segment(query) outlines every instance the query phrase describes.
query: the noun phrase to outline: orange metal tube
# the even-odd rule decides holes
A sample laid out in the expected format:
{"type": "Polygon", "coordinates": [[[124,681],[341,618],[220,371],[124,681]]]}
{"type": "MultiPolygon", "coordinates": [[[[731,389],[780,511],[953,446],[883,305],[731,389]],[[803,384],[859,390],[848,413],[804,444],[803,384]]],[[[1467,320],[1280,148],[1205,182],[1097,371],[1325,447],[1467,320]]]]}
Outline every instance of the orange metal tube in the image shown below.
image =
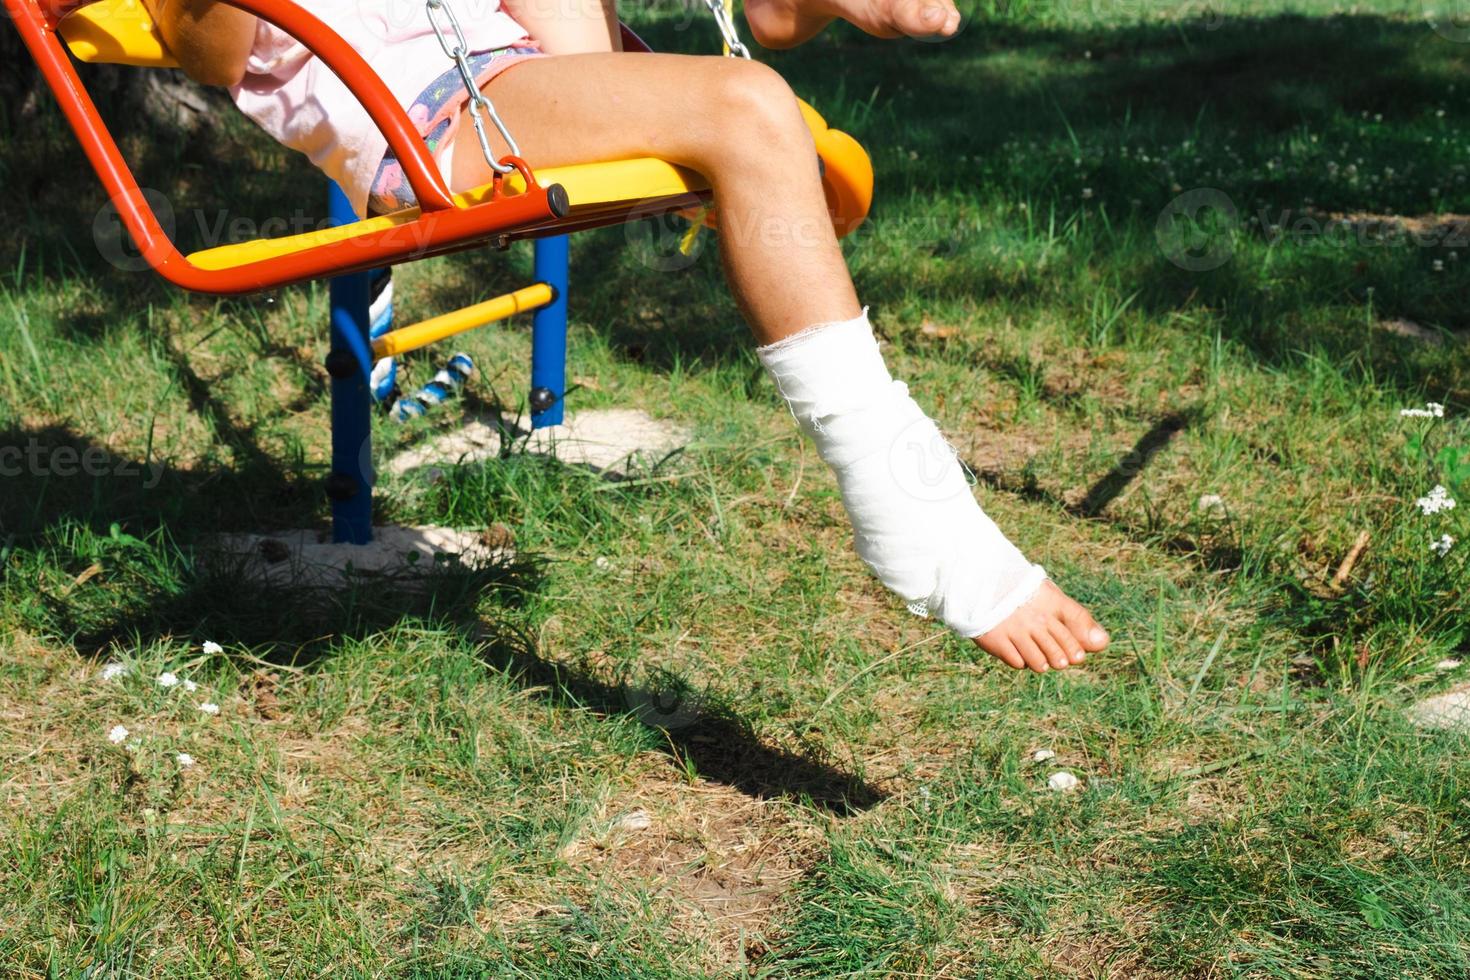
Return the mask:
{"type": "Polygon", "coordinates": [[[206,270],[196,267],[178,252],[160,225],[78,75],[54,28],[61,17],[85,3],[59,3],[54,0],[4,0],[5,10],[58,101],[119,216],[146,261],[165,278],[186,289],[221,294],[242,293],[451,251],[514,229],[549,222],[565,211],[565,198],[558,188],[544,188],[528,178],[526,191],[512,196],[499,195],[487,202],[467,208],[457,207],[418,133],[383,82],[350,46],[312,15],[288,0],[224,0],[261,17],[297,37],[340,77],[382,129],[425,209],[416,221],[390,229],[230,269],[206,270]]]}

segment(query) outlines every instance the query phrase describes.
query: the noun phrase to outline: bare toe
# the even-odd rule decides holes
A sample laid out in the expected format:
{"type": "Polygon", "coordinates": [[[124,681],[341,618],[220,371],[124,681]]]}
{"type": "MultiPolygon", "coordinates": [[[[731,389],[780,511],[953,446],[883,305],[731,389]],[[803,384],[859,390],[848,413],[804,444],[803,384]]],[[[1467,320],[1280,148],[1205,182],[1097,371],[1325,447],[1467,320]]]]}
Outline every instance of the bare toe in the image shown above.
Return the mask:
{"type": "Polygon", "coordinates": [[[1102,628],[1085,608],[1068,597],[1063,612],[1063,620],[1069,629],[1088,652],[1097,652],[1105,649],[1110,641],[1108,633],[1102,628]]]}
{"type": "Polygon", "coordinates": [[[953,34],[958,26],[958,10],[949,3],[938,0],[909,0],[895,5],[892,9],[893,26],[900,33],[916,37],[928,37],[953,34]]]}
{"type": "Polygon", "coordinates": [[[976,642],[988,653],[1015,669],[1026,669],[1027,663],[1008,637],[997,632],[993,632],[981,638],[977,638],[976,642]]]}
{"type": "Polygon", "coordinates": [[[1050,668],[1047,658],[1030,636],[1023,633],[1013,638],[1013,642],[1030,669],[1037,673],[1046,673],[1050,668]]]}
{"type": "Polygon", "coordinates": [[[1045,655],[1051,667],[1058,670],[1066,669],[1071,664],[1064,647],[1052,636],[1048,617],[1035,626],[1032,636],[1037,645],[1045,655]]]}
{"type": "Polygon", "coordinates": [[[1086,652],[1083,648],[1080,641],[1062,621],[1054,620],[1050,625],[1051,633],[1053,637],[1063,650],[1070,664],[1074,665],[1082,663],[1085,658],[1086,652]]]}

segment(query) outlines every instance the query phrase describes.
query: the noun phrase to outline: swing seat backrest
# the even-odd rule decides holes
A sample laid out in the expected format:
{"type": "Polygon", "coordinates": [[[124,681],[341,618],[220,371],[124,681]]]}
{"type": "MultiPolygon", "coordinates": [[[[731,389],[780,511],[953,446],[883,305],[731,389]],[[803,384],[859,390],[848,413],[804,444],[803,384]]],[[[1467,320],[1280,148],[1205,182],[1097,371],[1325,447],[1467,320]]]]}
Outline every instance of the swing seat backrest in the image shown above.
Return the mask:
{"type": "Polygon", "coordinates": [[[73,56],[85,63],[101,63],[153,68],[177,68],[179,63],[168,50],[148,10],[141,0],[110,0],[82,7],[64,18],[59,25],[59,32],[73,56]]]}
{"type": "MultiPolygon", "coordinates": [[[[161,228],[69,60],[159,68],[178,67],[141,0],[4,0],[7,10],[40,67],[142,255],[165,278],[188,289],[214,293],[239,293],[412,260],[480,245],[557,234],[703,207],[710,198],[707,182],[693,172],[650,157],[530,171],[527,166],[502,181],[455,195],[448,189],[407,115],[359,55],[292,0],[229,0],[233,5],[261,16],[301,40],[345,81],[385,134],[422,206],[318,231],[220,246],[185,256],[178,253],[161,228]]],[[[866,152],[848,135],[828,128],[820,115],[803,103],[803,110],[822,157],[825,189],[839,235],[849,232],[864,220],[872,200],[873,173],[866,152]]],[[[628,50],[648,49],[625,29],[628,50]]]]}

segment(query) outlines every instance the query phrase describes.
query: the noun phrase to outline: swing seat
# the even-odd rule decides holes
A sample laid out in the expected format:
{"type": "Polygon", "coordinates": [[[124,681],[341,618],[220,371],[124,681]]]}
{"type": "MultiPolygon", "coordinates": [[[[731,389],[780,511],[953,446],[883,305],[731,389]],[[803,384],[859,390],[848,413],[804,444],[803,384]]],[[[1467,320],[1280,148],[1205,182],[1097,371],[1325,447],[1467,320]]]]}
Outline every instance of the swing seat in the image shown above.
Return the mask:
{"type": "MultiPolygon", "coordinates": [[[[451,194],[404,111],[361,57],[312,15],[288,0],[229,0],[235,6],[261,16],[299,39],[341,76],[383,130],[420,202],[418,207],[306,233],[219,246],[184,256],[178,253],[157,222],[56,37],[77,61],[161,68],[178,67],[141,0],[3,0],[60,102],[142,255],[155,270],[184,288],[211,293],[239,293],[409,261],[490,243],[499,245],[676,212],[698,212],[712,198],[707,182],[695,172],[649,157],[535,170],[516,160],[517,172],[479,188],[451,194]]],[[[818,148],[829,209],[838,235],[848,235],[864,221],[872,202],[873,171],[867,154],[851,136],[830,128],[816,110],[802,102],[801,109],[818,148]]],[[[625,29],[625,47],[632,51],[649,49],[625,29]]]]}

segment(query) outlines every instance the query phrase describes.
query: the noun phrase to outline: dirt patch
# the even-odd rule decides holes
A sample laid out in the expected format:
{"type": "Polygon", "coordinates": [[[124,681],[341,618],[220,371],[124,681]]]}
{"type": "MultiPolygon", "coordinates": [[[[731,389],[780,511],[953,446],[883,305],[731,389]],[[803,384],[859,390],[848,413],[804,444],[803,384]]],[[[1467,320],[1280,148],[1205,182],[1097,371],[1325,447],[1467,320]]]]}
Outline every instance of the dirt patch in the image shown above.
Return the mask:
{"type": "Polygon", "coordinates": [[[566,463],[616,473],[633,460],[657,462],[687,446],[693,437],[689,429],[671,421],[656,419],[641,411],[625,409],[588,410],[570,415],[566,423],[525,433],[509,430],[495,419],[469,419],[463,425],[395,456],[386,468],[395,475],[429,467],[469,464],[497,458],[505,440],[522,446],[525,452],[550,455],[566,463]]]}
{"type": "Polygon", "coordinates": [[[332,542],[324,531],[298,530],[261,534],[226,534],[205,539],[204,548],[213,560],[238,570],[245,578],[273,585],[338,587],[363,578],[391,578],[404,584],[444,567],[480,568],[511,557],[504,547],[507,530],[500,525],[484,530],[461,530],[433,526],[411,527],[374,527],[372,541],[365,545],[332,542]]]}
{"type": "Polygon", "coordinates": [[[713,965],[725,965],[765,952],[764,932],[783,905],[784,896],[815,862],[822,851],[820,832],[799,823],[789,807],[747,795],[727,785],[705,781],[688,782],[671,777],[666,757],[655,756],[634,790],[611,800],[588,834],[564,847],[562,857],[603,884],[637,882],[667,899],[675,927],[708,936],[707,953],[713,965]]]}

